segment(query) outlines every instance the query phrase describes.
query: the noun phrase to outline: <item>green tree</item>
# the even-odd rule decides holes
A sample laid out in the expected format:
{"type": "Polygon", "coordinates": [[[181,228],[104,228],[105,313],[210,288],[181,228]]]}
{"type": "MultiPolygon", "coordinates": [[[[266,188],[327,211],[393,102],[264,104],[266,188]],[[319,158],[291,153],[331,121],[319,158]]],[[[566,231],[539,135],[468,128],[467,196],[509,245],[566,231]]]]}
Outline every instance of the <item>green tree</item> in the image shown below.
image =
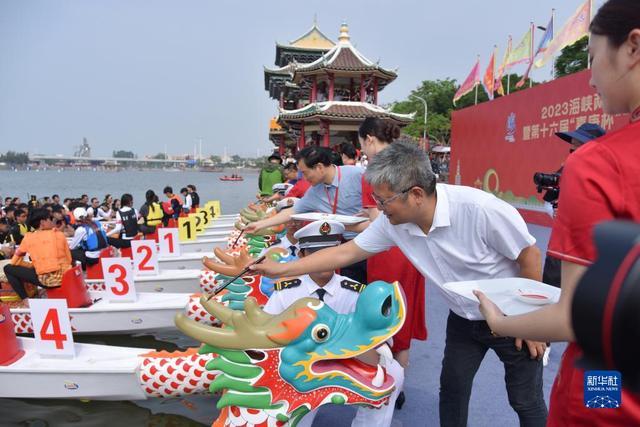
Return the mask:
{"type": "Polygon", "coordinates": [[[214,164],[218,164],[221,163],[221,157],[216,155],[212,155],[211,154],[210,159],[214,164]]]}
{"type": "MultiPolygon", "coordinates": [[[[393,112],[402,113],[416,112],[414,121],[404,128],[403,132],[417,138],[422,137],[424,129],[424,106],[422,102],[411,95],[422,97],[427,101],[428,111],[427,126],[429,139],[446,146],[449,142],[451,127],[451,112],[455,109],[459,109],[474,105],[475,101],[475,90],[462,97],[454,107],[452,100],[459,86],[454,79],[446,79],[442,80],[424,80],[420,86],[413,90],[406,100],[394,103],[391,108],[393,112]]],[[[525,84],[520,88],[515,87],[522,77],[516,74],[512,74],[509,76],[503,76],[503,85],[505,92],[509,82],[509,92],[512,93],[529,88],[530,79],[526,80],[525,84]]],[[[487,94],[479,84],[478,89],[478,104],[489,100],[487,94]]],[[[495,97],[501,97],[496,92],[495,97]]],[[[531,85],[537,85],[533,81],[531,85]]]]}
{"type": "Polygon", "coordinates": [[[29,158],[28,153],[24,152],[19,152],[9,151],[5,154],[0,156],[0,162],[3,162],[14,165],[20,165],[29,163],[29,158]]]}
{"type": "MultiPolygon", "coordinates": [[[[152,159],[162,160],[166,160],[167,158],[166,154],[164,153],[159,153],[153,156],[152,155],[152,159]]],[[[115,155],[114,156],[115,158],[115,155]]]]}
{"type": "Polygon", "coordinates": [[[557,78],[572,74],[582,70],[587,69],[588,55],[588,37],[586,36],[571,45],[562,49],[561,53],[555,61],[555,77],[557,78]]]}
{"type": "Polygon", "coordinates": [[[112,154],[112,157],[117,158],[131,158],[131,159],[135,158],[135,154],[134,153],[130,151],[120,150],[114,150],[112,154]]]}

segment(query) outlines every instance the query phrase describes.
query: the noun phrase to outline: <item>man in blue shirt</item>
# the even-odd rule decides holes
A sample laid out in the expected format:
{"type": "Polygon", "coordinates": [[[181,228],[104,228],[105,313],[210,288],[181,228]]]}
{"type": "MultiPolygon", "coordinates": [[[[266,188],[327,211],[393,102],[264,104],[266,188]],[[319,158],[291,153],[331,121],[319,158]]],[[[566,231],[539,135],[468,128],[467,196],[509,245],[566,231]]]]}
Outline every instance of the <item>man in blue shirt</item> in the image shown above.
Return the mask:
{"type": "MultiPolygon", "coordinates": [[[[305,148],[299,152],[297,157],[299,169],[312,186],[301,199],[296,202],[292,209],[287,209],[282,211],[274,217],[252,223],[245,231],[248,234],[254,233],[262,229],[288,222],[293,214],[315,212],[353,216],[362,210],[362,179],[363,169],[355,166],[337,166],[332,163],[332,150],[327,148],[314,146],[305,148]]],[[[366,262],[360,262],[342,269],[342,274],[360,282],[366,283],[366,262]]],[[[344,232],[344,240],[352,240],[356,234],[352,232],[344,232]]]]}

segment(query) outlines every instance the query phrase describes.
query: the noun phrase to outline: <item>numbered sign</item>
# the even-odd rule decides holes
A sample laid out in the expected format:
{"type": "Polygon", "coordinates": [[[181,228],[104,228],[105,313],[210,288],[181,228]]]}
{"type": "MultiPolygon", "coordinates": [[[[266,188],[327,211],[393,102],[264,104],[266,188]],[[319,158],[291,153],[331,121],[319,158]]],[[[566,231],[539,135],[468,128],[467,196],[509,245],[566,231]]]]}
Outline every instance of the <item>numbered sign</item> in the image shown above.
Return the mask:
{"type": "Polygon", "coordinates": [[[205,227],[209,225],[213,218],[211,216],[208,210],[207,209],[199,208],[197,211],[197,213],[203,217],[205,227]]]}
{"type": "Polygon", "coordinates": [[[159,274],[158,258],[156,242],[153,240],[135,240],[131,242],[134,270],[136,275],[155,275],[159,274]]]}
{"type": "Polygon", "coordinates": [[[193,219],[192,220],[194,223],[194,227],[197,235],[203,232],[205,228],[203,221],[200,215],[196,214],[190,214],[189,217],[193,219]]]}
{"type": "Polygon", "coordinates": [[[195,222],[189,217],[180,217],[178,221],[179,241],[191,241],[196,239],[195,222]]]}
{"type": "Polygon", "coordinates": [[[138,298],[135,290],[134,277],[131,261],[131,259],[124,257],[116,258],[102,258],[101,261],[104,275],[105,285],[107,293],[107,300],[115,302],[135,302],[138,298]]]}
{"type": "Polygon", "coordinates": [[[216,215],[215,207],[212,202],[211,203],[210,201],[205,204],[204,209],[206,209],[209,214],[211,219],[215,219],[216,215]]]}
{"type": "Polygon", "coordinates": [[[75,357],[75,352],[72,332],[69,317],[66,299],[29,299],[29,303],[31,314],[32,326],[34,331],[36,351],[43,356],[75,357]]]}
{"type": "Polygon", "coordinates": [[[219,200],[216,200],[211,202],[215,212],[214,217],[216,217],[216,218],[222,214],[221,209],[221,205],[219,200]]]}
{"type": "Polygon", "coordinates": [[[181,252],[179,242],[179,233],[178,229],[174,228],[163,228],[159,230],[158,234],[158,238],[159,252],[160,256],[173,257],[180,256],[181,252]]]}

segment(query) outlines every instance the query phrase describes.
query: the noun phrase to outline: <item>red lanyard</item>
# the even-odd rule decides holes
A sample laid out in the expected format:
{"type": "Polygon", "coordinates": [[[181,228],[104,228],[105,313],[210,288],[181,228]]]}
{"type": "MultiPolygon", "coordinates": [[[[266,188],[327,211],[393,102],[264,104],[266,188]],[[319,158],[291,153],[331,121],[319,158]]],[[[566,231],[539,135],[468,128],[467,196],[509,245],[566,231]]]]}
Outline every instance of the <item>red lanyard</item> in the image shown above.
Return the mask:
{"type": "Polygon", "coordinates": [[[337,211],[338,199],[339,187],[341,179],[341,174],[340,167],[336,167],[338,176],[338,184],[336,187],[335,195],[333,204],[332,205],[329,193],[329,192],[326,186],[325,187],[325,191],[329,205],[331,206],[333,215],[334,213],[335,215],[337,211]]]}

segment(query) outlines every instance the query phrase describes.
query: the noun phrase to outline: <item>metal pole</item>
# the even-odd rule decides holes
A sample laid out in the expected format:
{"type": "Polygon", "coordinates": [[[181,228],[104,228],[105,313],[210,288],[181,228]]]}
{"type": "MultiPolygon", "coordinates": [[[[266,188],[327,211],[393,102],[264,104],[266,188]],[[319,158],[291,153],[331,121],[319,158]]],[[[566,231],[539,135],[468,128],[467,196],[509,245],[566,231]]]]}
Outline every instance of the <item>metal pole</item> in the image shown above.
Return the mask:
{"type": "Polygon", "coordinates": [[[410,94],[410,96],[419,100],[423,103],[424,107],[424,124],[423,135],[423,139],[426,144],[427,136],[427,128],[428,110],[428,106],[427,101],[423,98],[419,96],[412,94],[410,94]]]}

